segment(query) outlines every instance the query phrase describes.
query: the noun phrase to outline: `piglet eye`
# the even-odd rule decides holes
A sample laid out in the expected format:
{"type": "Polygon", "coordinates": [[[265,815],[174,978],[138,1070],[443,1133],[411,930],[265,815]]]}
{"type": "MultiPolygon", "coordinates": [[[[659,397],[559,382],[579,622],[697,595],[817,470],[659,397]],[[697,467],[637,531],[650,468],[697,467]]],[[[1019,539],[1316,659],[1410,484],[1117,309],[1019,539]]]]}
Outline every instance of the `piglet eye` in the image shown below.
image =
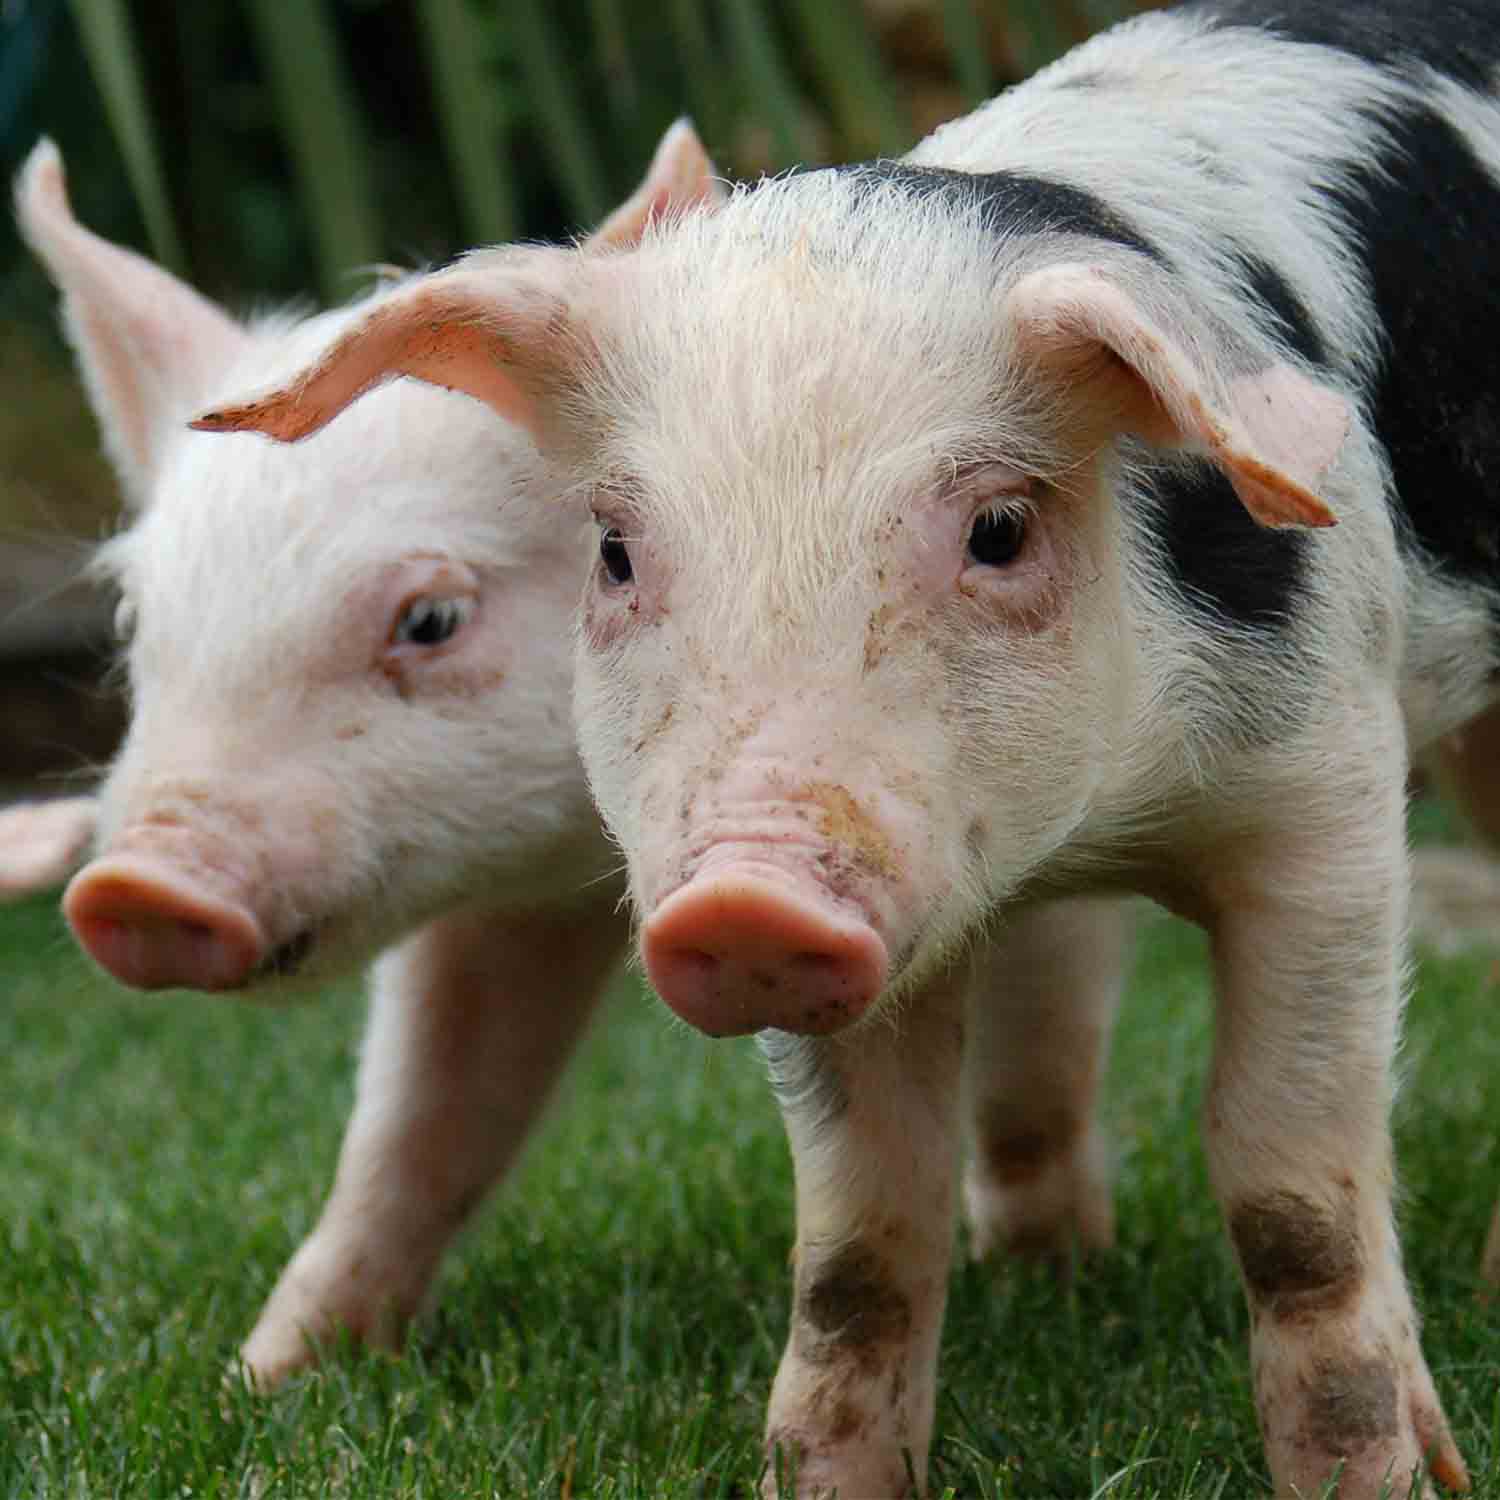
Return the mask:
{"type": "Polygon", "coordinates": [[[633,567],[627,546],[620,530],[615,527],[608,527],[601,534],[600,555],[603,566],[611,582],[622,585],[633,578],[633,567]]]}
{"type": "Polygon", "coordinates": [[[967,547],[968,555],[973,562],[990,567],[1001,567],[1013,562],[1020,552],[1025,539],[1025,516],[1022,511],[1011,509],[992,509],[980,513],[974,520],[967,547]]]}
{"type": "Polygon", "coordinates": [[[423,647],[435,647],[449,640],[474,613],[474,600],[467,597],[442,597],[420,596],[407,602],[398,615],[390,638],[393,645],[408,644],[423,647]]]}

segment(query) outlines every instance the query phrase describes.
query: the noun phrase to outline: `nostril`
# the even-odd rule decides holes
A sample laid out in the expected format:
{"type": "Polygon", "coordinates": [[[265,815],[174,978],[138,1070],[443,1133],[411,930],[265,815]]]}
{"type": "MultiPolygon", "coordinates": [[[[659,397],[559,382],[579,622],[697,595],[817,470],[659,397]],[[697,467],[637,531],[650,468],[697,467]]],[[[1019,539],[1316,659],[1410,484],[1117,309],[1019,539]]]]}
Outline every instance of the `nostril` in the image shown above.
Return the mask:
{"type": "Polygon", "coordinates": [[[264,946],[258,923],[249,909],[209,892],[173,868],[133,855],[104,857],[77,874],[64,896],[64,912],[79,943],[96,962],[119,981],[137,988],[231,989],[243,985],[258,966],[264,946]]]}
{"type": "Polygon", "coordinates": [[[793,955],[791,960],[794,967],[805,974],[833,974],[845,967],[842,960],[827,952],[813,951],[803,951],[793,955]]]}
{"type": "Polygon", "coordinates": [[[294,975],[310,955],[316,945],[316,935],[312,929],[304,929],[275,949],[260,967],[260,973],[288,979],[294,975]]]}

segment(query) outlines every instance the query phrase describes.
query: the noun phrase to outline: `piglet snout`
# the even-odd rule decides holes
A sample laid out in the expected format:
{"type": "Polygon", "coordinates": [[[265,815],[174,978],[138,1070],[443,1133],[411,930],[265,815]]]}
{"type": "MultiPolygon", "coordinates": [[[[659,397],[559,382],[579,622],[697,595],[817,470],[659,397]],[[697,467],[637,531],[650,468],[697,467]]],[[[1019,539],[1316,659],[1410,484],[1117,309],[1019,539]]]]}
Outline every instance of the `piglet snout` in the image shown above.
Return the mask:
{"type": "Polygon", "coordinates": [[[723,870],[692,880],[665,899],[644,925],[641,942],[646,972],[659,995],[681,1018],[710,1035],[741,1035],[771,1028],[806,1034],[831,1033],[856,1020],[882,992],[888,971],[887,946],[869,924],[837,907],[812,884],[806,890],[759,873],[723,870]]]}
{"type": "Polygon", "coordinates": [[[70,883],[63,898],[63,911],[79,943],[98,965],[122,983],[141,990],[180,987],[206,991],[235,989],[246,983],[264,958],[265,938],[253,913],[229,899],[202,889],[171,868],[138,856],[104,856],[85,867],[70,883]]]}

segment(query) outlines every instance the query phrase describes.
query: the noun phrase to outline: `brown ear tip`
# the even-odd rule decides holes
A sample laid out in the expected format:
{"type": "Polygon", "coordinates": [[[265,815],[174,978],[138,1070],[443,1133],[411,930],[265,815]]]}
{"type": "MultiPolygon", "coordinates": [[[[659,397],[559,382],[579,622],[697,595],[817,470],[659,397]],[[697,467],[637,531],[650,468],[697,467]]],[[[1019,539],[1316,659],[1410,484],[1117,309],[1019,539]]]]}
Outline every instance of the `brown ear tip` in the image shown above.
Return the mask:
{"type": "Polygon", "coordinates": [[[219,431],[234,430],[236,423],[236,414],[233,410],[205,412],[188,423],[190,429],[201,431],[219,431]]]}
{"type": "Polygon", "coordinates": [[[1297,497],[1299,514],[1295,523],[1317,529],[1329,528],[1339,525],[1339,516],[1314,494],[1307,493],[1297,497]]]}
{"type": "Polygon", "coordinates": [[[275,402],[258,401],[214,410],[201,414],[189,423],[190,429],[202,431],[227,432],[255,429],[277,435],[279,429],[286,426],[285,413],[275,402]]]}

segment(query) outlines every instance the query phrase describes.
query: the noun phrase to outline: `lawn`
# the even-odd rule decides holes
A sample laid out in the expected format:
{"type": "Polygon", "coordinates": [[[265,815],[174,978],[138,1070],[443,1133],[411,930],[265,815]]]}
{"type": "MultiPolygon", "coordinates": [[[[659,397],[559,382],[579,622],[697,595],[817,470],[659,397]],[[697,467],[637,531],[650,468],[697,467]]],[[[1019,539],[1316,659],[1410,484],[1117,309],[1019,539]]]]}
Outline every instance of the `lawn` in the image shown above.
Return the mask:
{"type": "MultiPolygon", "coordinates": [[[[273,1010],[184,995],[142,999],[112,990],[77,958],[48,900],[0,912],[0,1216],[6,1238],[0,1311],[0,1497],[334,1496],[365,1497],[749,1497],[760,1466],[757,1432],[788,1316],[791,1172],[753,1045],[707,1042],[676,1025],[631,982],[623,980],[518,1174],[492,1202],[447,1266],[436,1307],[400,1362],[343,1350],[319,1373],[268,1399],[222,1384],[221,1375],[286,1258],[316,1217],[349,1107],[360,1011],[353,985],[303,1009],[273,1010]]],[[[1244,1310],[1207,1186],[1195,1120],[1207,1049],[1207,977],[1200,935],[1165,919],[1147,922],[1111,1073],[1107,1107],[1117,1135],[1121,1245],[1064,1288],[1036,1271],[959,1268],[953,1280],[933,1458],[933,1494],[972,1497],[1250,1497],[1267,1493],[1249,1392],[1244,1310]]],[[[1423,959],[1411,1010],[1399,1123],[1406,1243],[1434,1371],[1481,1495],[1500,1495],[1500,1313],[1476,1302],[1475,1264],[1499,1178],[1494,1147],[1500,1123],[1500,972],[1492,955],[1423,959]]]]}

